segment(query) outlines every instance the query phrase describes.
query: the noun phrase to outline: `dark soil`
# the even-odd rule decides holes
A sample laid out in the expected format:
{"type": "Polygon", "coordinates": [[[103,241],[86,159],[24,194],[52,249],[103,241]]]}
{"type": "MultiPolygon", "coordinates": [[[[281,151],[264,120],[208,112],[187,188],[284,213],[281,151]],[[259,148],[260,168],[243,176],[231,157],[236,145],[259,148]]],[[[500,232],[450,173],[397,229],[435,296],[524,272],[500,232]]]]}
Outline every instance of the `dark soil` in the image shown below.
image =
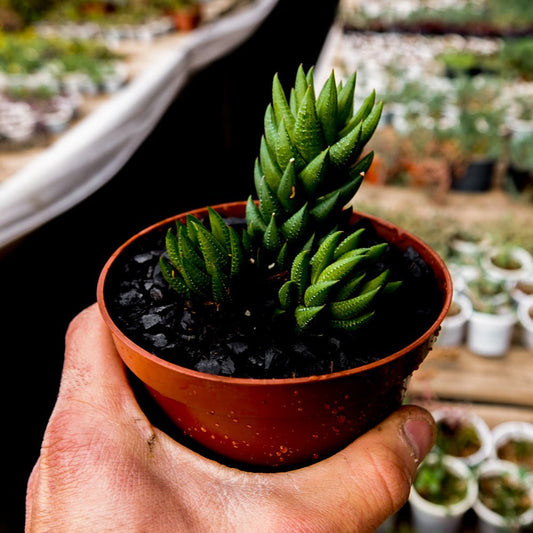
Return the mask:
{"type": "MultiPolygon", "coordinates": [[[[415,340],[433,323],[442,308],[442,296],[436,288],[432,273],[416,251],[410,248],[403,253],[396,249],[388,250],[396,273],[395,278],[406,280],[389,306],[381,311],[363,333],[308,334],[296,336],[283,320],[271,319],[275,303],[273,296],[278,286],[261,279],[249,280],[255,290],[242,294],[242,305],[234,308],[218,310],[214,305],[203,305],[192,308],[184,304],[162,278],[158,264],[159,258],[164,252],[164,229],[135,241],[113,265],[105,286],[105,294],[109,312],[115,322],[132,340],[145,349],[170,362],[206,373],[237,377],[268,378],[281,378],[323,374],[353,368],[378,360],[415,340]]],[[[379,241],[370,225],[365,233],[368,245],[379,241]]]]}

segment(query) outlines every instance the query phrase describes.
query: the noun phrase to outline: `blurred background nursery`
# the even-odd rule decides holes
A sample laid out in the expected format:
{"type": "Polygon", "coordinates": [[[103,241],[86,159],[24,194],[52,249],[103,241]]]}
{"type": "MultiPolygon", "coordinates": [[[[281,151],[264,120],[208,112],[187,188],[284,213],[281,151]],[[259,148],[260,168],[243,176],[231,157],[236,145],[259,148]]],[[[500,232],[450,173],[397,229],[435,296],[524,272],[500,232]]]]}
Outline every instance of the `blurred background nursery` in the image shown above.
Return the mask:
{"type": "Polygon", "coordinates": [[[532,531],[533,512],[533,6],[530,0],[327,0],[314,4],[301,0],[0,0],[0,274],[2,281],[2,346],[6,421],[3,442],[7,494],[0,507],[0,533],[23,531],[25,489],[59,385],[65,331],[72,317],[95,300],[96,280],[105,260],[119,244],[142,227],[187,209],[247,198],[274,72],[289,83],[299,65],[315,66],[315,86],[321,86],[333,69],[338,82],[357,70],[356,104],[373,90],[386,105],[370,147],[376,154],[353,207],[395,222],[430,244],[444,258],[454,281],[454,300],[435,347],[408,384],[408,401],[430,408],[438,422],[439,438],[432,457],[421,466],[408,503],[382,526],[381,531],[532,531]],[[506,485],[497,481],[503,470],[506,485]]]}

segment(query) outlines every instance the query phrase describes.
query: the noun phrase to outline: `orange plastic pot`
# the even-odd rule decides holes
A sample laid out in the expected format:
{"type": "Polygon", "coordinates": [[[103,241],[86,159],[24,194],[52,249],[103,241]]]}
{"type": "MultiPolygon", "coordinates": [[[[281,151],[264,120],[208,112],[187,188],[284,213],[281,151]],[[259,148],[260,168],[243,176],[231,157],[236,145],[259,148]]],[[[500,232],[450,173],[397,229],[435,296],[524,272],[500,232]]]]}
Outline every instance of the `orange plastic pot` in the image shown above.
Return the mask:
{"type": "MultiPolygon", "coordinates": [[[[366,217],[380,236],[402,250],[410,246],[420,254],[434,274],[435,288],[439,295],[441,308],[437,318],[421,336],[404,348],[376,362],[349,370],[324,375],[287,379],[255,379],[226,377],[206,374],[170,363],[139,347],[118,328],[106,307],[106,294],[109,274],[118,256],[135,241],[153,232],[166,232],[167,228],[191,214],[201,218],[207,215],[207,210],[203,208],[169,218],[142,231],[123,244],[110,258],[103,269],[98,282],[97,299],[101,313],[112,334],[117,350],[127,367],[142,381],[157,403],[183,432],[205,447],[228,459],[242,463],[272,467],[292,466],[316,461],[338,450],[375,425],[401,405],[408,377],[416,370],[431,348],[451,302],[452,288],[450,276],[441,258],[418,238],[385,221],[359,213],[353,214],[353,222],[366,217]]],[[[223,216],[244,217],[245,202],[215,206],[223,216]]]]}

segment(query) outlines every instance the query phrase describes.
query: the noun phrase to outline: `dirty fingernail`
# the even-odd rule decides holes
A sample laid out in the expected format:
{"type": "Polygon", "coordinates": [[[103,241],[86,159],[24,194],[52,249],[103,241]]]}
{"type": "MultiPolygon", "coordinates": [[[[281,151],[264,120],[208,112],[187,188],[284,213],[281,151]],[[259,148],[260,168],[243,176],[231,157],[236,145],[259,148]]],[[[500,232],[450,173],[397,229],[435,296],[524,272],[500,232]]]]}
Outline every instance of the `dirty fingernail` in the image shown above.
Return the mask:
{"type": "Polygon", "coordinates": [[[417,463],[421,461],[431,449],[434,443],[434,426],[425,418],[409,418],[403,426],[403,431],[412,450],[412,453],[417,463]]]}

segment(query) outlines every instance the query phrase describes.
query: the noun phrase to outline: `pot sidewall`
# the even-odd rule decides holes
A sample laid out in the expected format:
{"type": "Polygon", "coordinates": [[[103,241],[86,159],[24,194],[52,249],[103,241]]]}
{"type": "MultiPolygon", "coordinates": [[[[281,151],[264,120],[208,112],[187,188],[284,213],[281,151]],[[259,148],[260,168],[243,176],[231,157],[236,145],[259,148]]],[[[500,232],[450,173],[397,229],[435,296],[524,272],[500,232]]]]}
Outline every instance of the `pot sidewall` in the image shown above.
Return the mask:
{"type": "Polygon", "coordinates": [[[513,312],[498,315],[474,311],[471,316],[467,326],[467,345],[470,351],[486,357],[500,357],[505,355],[510,348],[513,330],[515,324],[517,319],[513,312]]]}

